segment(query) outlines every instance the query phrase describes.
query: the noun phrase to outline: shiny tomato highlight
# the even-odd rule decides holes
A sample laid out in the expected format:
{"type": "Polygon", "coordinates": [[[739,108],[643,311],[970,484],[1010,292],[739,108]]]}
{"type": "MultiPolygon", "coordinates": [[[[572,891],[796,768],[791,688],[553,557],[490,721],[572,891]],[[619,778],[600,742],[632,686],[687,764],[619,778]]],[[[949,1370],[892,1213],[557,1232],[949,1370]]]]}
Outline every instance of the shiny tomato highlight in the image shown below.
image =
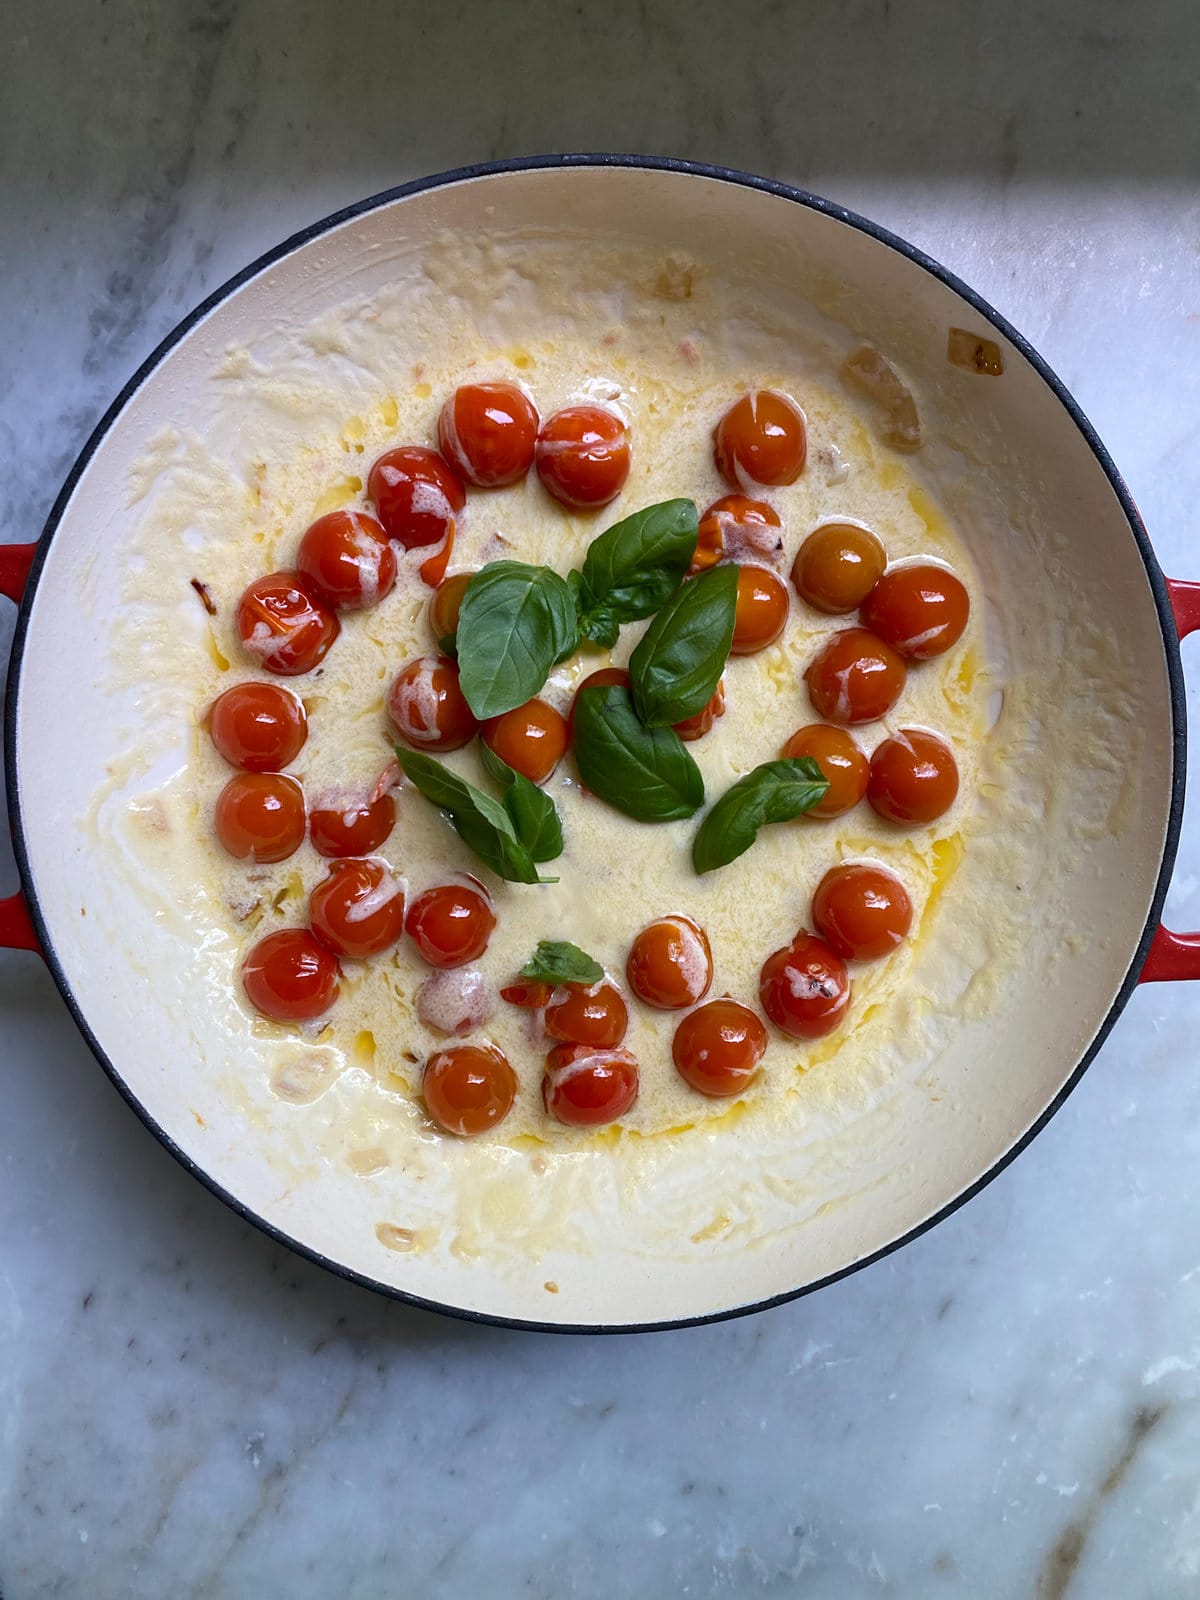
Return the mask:
{"type": "Polygon", "coordinates": [[[293,760],[305,743],[307,736],[307,720],[304,706],[294,694],[276,684],[248,681],[229,687],[213,702],[208,715],[208,728],[214,747],[230,765],[249,772],[276,772],[293,760]]]}

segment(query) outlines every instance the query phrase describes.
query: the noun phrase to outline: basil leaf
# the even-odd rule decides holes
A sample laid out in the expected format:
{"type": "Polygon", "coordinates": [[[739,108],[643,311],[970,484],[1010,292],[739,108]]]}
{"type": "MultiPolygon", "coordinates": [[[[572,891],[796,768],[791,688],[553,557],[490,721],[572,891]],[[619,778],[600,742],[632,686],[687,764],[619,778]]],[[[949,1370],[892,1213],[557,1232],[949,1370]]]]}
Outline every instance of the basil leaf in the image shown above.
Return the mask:
{"type": "Polygon", "coordinates": [[[428,756],[394,745],[401,769],[422,795],[446,814],[464,842],[497,874],[508,881],[528,883],[543,883],[529,849],[518,839],[513,822],[504,806],[428,756]]]}
{"type": "Polygon", "coordinates": [[[676,499],[650,506],[619,521],[590,543],[576,592],[582,632],[596,643],[612,648],[622,623],[643,618],[658,610],[678,587],[694,555],[698,534],[697,508],[692,500],[676,499]]]}
{"type": "Polygon", "coordinates": [[[588,789],[630,817],[647,822],[690,818],[704,801],[704,786],[700,770],[672,728],[646,728],[636,716],[629,691],[619,684],[582,689],[575,698],[573,743],[580,777],[588,789]]]}
{"type": "Polygon", "coordinates": [[[542,940],[538,942],[534,955],[520,970],[519,977],[556,984],[575,983],[591,986],[604,978],[604,969],[593,959],[571,942],[542,940]]]}
{"type": "Polygon", "coordinates": [[[632,654],[629,662],[634,706],[646,726],[673,725],[701,711],[713,695],[725,665],[733,638],[738,588],[738,567],[734,564],[715,566],[683,584],[656,615],[632,654]]]}
{"type": "Polygon", "coordinates": [[[536,863],[556,859],[564,850],[561,820],[552,798],[524,775],[515,771],[482,741],[480,747],[485,770],[503,787],[502,799],[518,839],[529,852],[536,863]]]}
{"type": "Polygon", "coordinates": [[[693,861],[696,871],[702,874],[728,864],[751,846],[761,825],[790,820],[815,806],[828,790],[828,782],[816,761],[809,757],[777,760],[758,766],[735,783],[713,806],[701,824],[693,842],[693,861]]]}
{"type": "Polygon", "coordinates": [[[462,692],[476,717],[483,720],[520,706],[539,692],[553,664],[574,652],[579,635],[575,601],[567,582],[549,568],[512,561],[489,563],[469,583],[463,597],[455,636],[462,692]]]}

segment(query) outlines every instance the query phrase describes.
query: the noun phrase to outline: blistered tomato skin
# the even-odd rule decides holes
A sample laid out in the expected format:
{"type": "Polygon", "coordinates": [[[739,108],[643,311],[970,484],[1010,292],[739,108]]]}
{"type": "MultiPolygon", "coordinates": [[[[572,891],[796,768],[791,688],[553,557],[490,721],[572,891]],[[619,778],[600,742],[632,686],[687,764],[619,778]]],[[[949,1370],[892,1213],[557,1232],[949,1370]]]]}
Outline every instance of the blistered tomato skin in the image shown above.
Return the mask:
{"type": "Polygon", "coordinates": [[[316,520],[302,536],[296,564],[313,592],[335,609],[365,609],[379,602],[390,592],[395,583],[397,568],[395,553],[381,524],[369,514],[339,509],[316,520]]]}
{"type": "Polygon", "coordinates": [[[769,1019],[783,1032],[794,1038],[811,1040],[825,1036],[839,1025],[845,1016],[850,996],[849,978],[843,959],[822,940],[801,932],[791,945],[773,953],[762,966],[760,977],[760,1002],[769,1019]]]}
{"type": "Polygon", "coordinates": [[[242,970],[243,989],[251,1005],[263,1016],[280,1023],[299,1023],[313,1020],[326,1012],[337,998],[339,987],[339,967],[335,956],[325,948],[305,929],[284,929],[267,936],[252,947],[245,958],[242,970]]]}
{"type": "Polygon", "coordinates": [[[728,997],[706,1003],[683,1018],[676,1030],[672,1048],[673,1061],[679,1074],[690,1087],[707,1096],[721,1098],[733,1096],[743,1091],[753,1080],[768,1042],[766,1029],[756,1013],[728,997]]]}
{"type": "Polygon", "coordinates": [[[546,1034],[553,1039],[594,1048],[618,1046],[624,1038],[628,1024],[628,1007],[618,989],[607,979],[595,985],[568,984],[557,987],[544,1011],[543,1024],[546,1034]]]}
{"type": "Polygon", "coordinates": [[[780,517],[769,503],[739,494],[729,494],[712,503],[700,518],[696,550],[689,571],[693,574],[715,565],[722,559],[774,561],[782,545],[780,517]]]}
{"type": "Polygon", "coordinates": [[[950,809],[958,793],[959,775],[953,752],[945,742],[934,734],[922,729],[906,728],[887,739],[876,749],[871,759],[867,796],[875,812],[891,821],[908,825],[926,824],[938,819],[950,809]]]}
{"type": "Polygon", "coordinates": [[[850,725],[879,719],[887,714],[899,699],[906,681],[905,663],[890,646],[866,629],[854,627],[841,630],[831,635],[805,671],[805,679],[812,704],[819,716],[832,723],[850,725]]]}
{"type": "Polygon", "coordinates": [[[886,562],[885,548],[875,534],[853,524],[834,522],[823,525],[810,534],[798,551],[792,567],[792,581],[799,598],[824,614],[844,614],[854,611],[862,604],[883,575],[886,562]]]}
{"type": "Polygon", "coordinates": [[[496,922],[490,899],[482,888],[463,883],[451,883],[427,889],[414,900],[408,913],[406,927],[421,957],[428,965],[441,969],[459,967],[479,958],[485,951],[496,922]]]}
{"type": "Polygon", "coordinates": [[[525,476],[532,465],[539,424],[538,412],[530,399],[514,384],[499,382],[460,386],[446,402],[439,418],[439,443],[443,455],[465,482],[481,487],[499,487],[513,484],[525,476]]]}
{"type": "Polygon", "coordinates": [[[713,973],[711,950],[706,932],[694,921],[682,914],[657,919],[641,930],[633,941],[627,961],[626,973],[630,988],[645,1003],[658,1009],[676,1009],[692,1005],[701,999],[711,985],[713,973]]]}
{"type": "Polygon", "coordinates": [[[904,885],[896,875],[874,864],[849,863],[831,869],[823,878],[813,897],[812,918],[817,932],[833,950],[845,960],[874,960],[888,955],[907,937],[912,925],[912,903],[904,885]]]}
{"type": "Polygon", "coordinates": [[[787,759],[807,757],[815,761],[830,785],[822,799],[802,816],[819,819],[829,819],[845,814],[861,801],[866,794],[869,771],[868,759],[845,730],[828,724],[817,723],[805,726],[792,735],[782,748],[781,755],[787,759]]]}
{"type": "Polygon", "coordinates": [[[276,684],[248,681],[225,690],[211,705],[207,719],[210,736],[217,751],[232,767],[251,772],[277,772],[296,757],[307,739],[307,719],[303,705],[295,695],[276,684]]]}
{"type": "Polygon", "coordinates": [[[408,549],[433,545],[452,535],[465,504],[465,491],[461,480],[441,455],[424,447],[408,446],[390,450],[377,459],[368,476],[368,492],[387,537],[408,549]]]}
{"type": "Polygon", "coordinates": [[[439,583],[429,601],[429,620],[435,643],[441,648],[455,637],[463,597],[471,580],[476,574],[472,571],[457,573],[445,578],[439,583]]]}
{"type": "Polygon", "coordinates": [[[565,408],[553,414],[542,427],[535,448],[535,463],[540,480],[549,493],[562,504],[572,509],[594,509],[609,503],[619,494],[628,476],[631,458],[629,431],[623,420],[601,407],[582,405],[565,408]]]}
{"type": "Polygon", "coordinates": [[[405,904],[403,885],[381,862],[357,859],[333,863],[326,878],[313,887],[309,899],[309,921],[314,935],[338,954],[353,959],[365,959],[393,946],[403,933],[405,904]]]}
{"type": "Polygon", "coordinates": [[[726,707],[726,699],[723,678],[718,683],[713,695],[701,711],[673,726],[676,733],[683,742],[695,742],[710,732],[716,720],[724,714],[726,707]]]}
{"type": "Polygon", "coordinates": [[[743,655],[757,653],[776,641],[784,631],[789,613],[789,600],[786,586],[774,573],[761,566],[747,564],[739,566],[734,634],[730,654],[743,655]]]}
{"type": "Polygon", "coordinates": [[[485,722],[482,727],[482,737],[491,750],[510,767],[537,784],[544,783],[552,774],[565,753],[568,736],[567,722],[557,710],[541,699],[533,699],[521,706],[485,722]]]}
{"type": "Polygon", "coordinates": [[[636,1100],[639,1089],[639,1075],[637,1061],[627,1050],[563,1043],[548,1053],[542,1084],[543,1102],[547,1113],[566,1126],[593,1127],[610,1124],[629,1110],[636,1100]]]}
{"type": "Polygon", "coordinates": [[[967,589],[952,571],[931,563],[913,563],[894,568],[882,576],[862,604],[861,620],[905,658],[924,661],[945,653],[960,639],[969,619],[970,605],[967,589]]]}
{"type": "Polygon", "coordinates": [[[773,390],[751,390],[731,406],[714,429],[714,457],[717,468],[731,488],[751,496],[757,488],[784,486],[793,483],[803,471],[807,453],[807,431],[803,411],[789,396],[773,390]]]}
{"type": "Polygon", "coordinates": [[[393,795],[386,793],[373,799],[350,802],[342,806],[313,807],[309,815],[309,833],[311,842],[318,853],[327,858],[341,858],[367,855],[379,849],[392,832],[396,818],[396,805],[393,795]]]}
{"type": "Polygon", "coordinates": [[[421,657],[407,663],[394,680],[388,695],[389,717],[403,741],[416,750],[443,752],[461,748],[475,736],[479,726],[460,688],[458,665],[447,657],[421,657]]]}
{"type": "Polygon", "coordinates": [[[239,773],[225,786],[217,800],[214,818],[216,834],[227,853],[238,859],[258,864],[277,863],[292,855],[303,841],[305,832],[305,805],[302,789],[294,779],[282,774],[239,773]]]}
{"type": "Polygon", "coordinates": [[[282,570],[254,580],[243,593],[236,608],[235,621],[245,649],[266,670],[278,675],[291,676],[305,674],[318,666],[339,634],[339,622],[333,611],[310,590],[302,574],[282,570]]]}
{"type": "Polygon", "coordinates": [[[492,1129],[507,1116],[515,1101],[517,1090],[516,1075],[503,1053],[493,1044],[479,1045],[455,1045],[435,1052],[428,1057],[423,1070],[422,1093],[428,1113],[445,1131],[463,1137],[473,1137],[492,1129]]]}

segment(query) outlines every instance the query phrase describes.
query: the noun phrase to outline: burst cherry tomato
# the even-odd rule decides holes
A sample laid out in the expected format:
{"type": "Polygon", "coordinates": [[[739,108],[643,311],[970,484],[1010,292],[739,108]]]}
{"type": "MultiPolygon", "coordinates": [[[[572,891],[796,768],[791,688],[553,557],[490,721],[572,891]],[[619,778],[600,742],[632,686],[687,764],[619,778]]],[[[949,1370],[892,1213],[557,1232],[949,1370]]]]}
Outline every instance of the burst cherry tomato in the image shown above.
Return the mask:
{"type": "Polygon", "coordinates": [[[343,956],[361,960],[377,954],[397,943],[403,931],[405,905],[403,884],[379,861],[359,859],[335,862],[326,877],[312,889],[309,899],[309,923],[317,938],[343,956]]]}
{"type": "Polygon", "coordinates": [[[509,766],[535,783],[541,784],[550,777],[565,753],[568,734],[567,722],[558,711],[542,700],[536,698],[483,724],[482,735],[489,748],[509,766]]]}
{"type": "Polygon", "coordinates": [[[850,613],[861,605],[883,574],[887,562],[883,544],[872,532],[849,523],[832,522],[815,529],[800,547],[792,566],[792,581],[798,595],[811,606],[826,614],[850,613]]]}
{"type": "Polygon", "coordinates": [[[393,681],[388,698],[389,716],[404,742],[416,749],[442,751],[458,749],[468,743],[478,730],[478,724],[460,688],[458,665],[447,658],[421,657],[409,662],[393,681]]]}
{"type": "Polygon", "coordinates": [[[883,741],[872,755],[867,793],[870,804],[882,816],[897,823],[922,824],[936,820],[949,810],[958,793],[959,777],[956,762],[950,747],[936,735],[922,729],[908,728],[883,741]]]}
{"type": "Polygon", "coordinates": [[[737,655],[755,654],[780,638],[786,624],[789,607],[787,590],[780,578],[766,568],[747,564],[739,567],[734,631],[731,653],[737,655]]]}
{"type": "Polygon", "coordinates": [[[467,587],[475,572],[461,572],[446,578],[439,583],[429,602],[429,612],[430,626],[436,642],[440,649],[446,640],[453,640],[456,633],[462,601],[467,587]]]}
{"type": "Polygon", "coordinates": [[[458,967],[478,958],[485,951],[496,921],[490,899],[482,888],[463,883],[450,883],[427,889],[414,900],[408,913],[406,927],[421,957],[428,965],[443,969],[458,967]]]}
{"type": "Polygon", "coordinates": [[[392,832],[396,817],[396,807],[393,795],[386,793],[375,798],[349,801],[345,804],[314,807],[309,814],[309,835],[314,848],[324,857],[335,858],[364,856],[378,850],[392,832]]]}
{"type": "Polygon", "coordinates": [[[478,1135],[497,1125],[510,1111],[517,1094],[517,1078],[507,1059],[495,1045],[455,1045],[436,1052],[427,1059],[423,1070],[422,1091],[427,1109],[435,1121],[448,1132],[467,1137],[478,1135]]]}
{"type": "Polygon", "coordinates": [[[575,983],[565,984],[556,989],[544,1012],[544,1029],[551,1038],[592,1048],[605,1048],[619,1045],[625,1036],[628,1023],[628,1007],[618,989],[608,979],[591,986],[575,983]]]}
{"type": "Polygon", "coordinates": [[[512,484],[525,476],[533,463],[539,420],[537,411],[530,399],[515,385],[503,382],[460,386],[446,402],[439,417],[439,443],[444,456],[466,482],[482,487],[496,487],[512,484]]]}
{"type": "Polygon", "coordinates": [[[829,870],[815,892],[812,907],[813,923],[821,937],[843,959],[868,960],[888,955],[908,935],[912,920],[912,905],[905,886],[894,874],[878,866],[865,863],[849,863],[829,870]]]}
{"type": "Polygon", "coordinates": [[[624,485],[630,469],[630,449],[627,426],[619,417],[601,407],[582,405],[564,408],[548,418],[536,440],[535,459],[538,475],[549,493],[564,505],[582,510],[600,507],[614,499],[624,485]]]}
{"type": "Polygon", "coordinates": [[[319,665],[339,633],[339,622],[333,611],[310,591],[302,574],[283,570],[254,580],[243,593],[236,608],[236,623],[245,648],[263,668],[279,675],[300,675],[319,665]]]}
{"type": "Polygon", "coordinates": [[[248,681],[225,690],[212,704],[208,718],[210,737],[219,754],[232,766],[250,772],[276,772],[293,760],[303,746],[308,735],[305,708],[294,694],[274,684],[248,681]]]}
{"type": "Polygon", "coordinates": [[[829,784],[825,796],[803,816],[826,819],[842,815],[860,802],[866,793],[869,770],[868,759],[845,730],[825,724],[811,724],[799,730],[788,739],[781,752],[785,759],[808,757],[815,760],[829,784]]]}
{"type": "Polygon", "coordinates": [[[370,470],[367,489],[388,537],[408,549],[436,544],[452,534],[466,501],[463,483],[439,453],[423,447],[409,446],[392,449],[378,458],[370,470]]]}
{"type": "Polygon", "coordinates": [[[639,1087],[637,1060],[626,1050],[565,1043],[558,1046],[547,1055],[542,1087],[545,1110],[558,1121],[568,1126],[591,1127],[609,1124],[627,1112],[636,1100],[639,1087]]]}
{"type": "Polygon", "coordinates": [[[882,576],[862,604],[861,620],[903,656],[924,661],[948,651],[961,637],[969,617],[970,603],[966,588],[952,572],[929,562],[896,567],[882,576]]]}
{"type": "Polygon", "coordinates": [[[694,742],[705,736],[712,728],[716,720],[724,714],[726,707],[724,683],[722,678],[718,683],[713,695],[701,711],[673,726],[680,739],[686,742],[694,742]]]}
{"type": "Polygon", "coordinates": [[[795,481],[804,468],[807,450],[805,414],[789,396],[774,390],[751,390],[731,406],[714,429],[714,455],[717,469],[733,489],[750,493],[759,486],[784,486],[795,481]]]}
{"type": "Polygon", "coordinates": [[[814,1039],[829,1033],[842,1021],[849,1003],[850,987],[844,960],[823,941],[801,931],[791,945],[772,954],[763,965],[760,976],[760,1000],[765,1013],[781,1031],[795,1038],[814,1039]]]}
{"type": "Polygon", "coordinates": [[[616,686],[630,687],[631,679],[629,671],[624,668],[608,667],[594,671],[580,682],[573,697],[567,720],[568,737],[572,736],[576,703],[580,694],[586,689],[599,687],[616,686]]]}
{"type": "Polygon", "coordinates": [[[305,807],[302,789],[295,780],[285,775],[249,772],[240,773],[229,781],[218,798],[215,810],[215,828],[220,843],[231,856],[255,863],[276,863],[293,854],[303,841],[305,830],[305,807]]]}
{"type": "Polygon", "coordinates": [[[553,992],[553,985],[545,981],[521,979],[515,983],[502,989],[500,993],[503,1000],[519,1008],[534,1010],[539,1009],[547,1004],[553,992]]]}
{"type": "Polygon", "coordinates": [[[710,945],[704,930],[693,920],[683,915],[672,915],[654,921],[641,930],[633,941],[626,966],[627,979],[633,992],[647,1004],[659,1009],[676,1009],[695,1004],[707,991],[712,981],[713,967],[710,945]]]}
{"type": "Polygon", "coordinates": [[[904,662],[886,643],[864,628],[851,627],[832,634],[810,664],[805,674],[810,699],[817,713],[825,720],[841,724],[854,724],[882,718],[896,704],[907,680],[904,662]]]}
{"type": "Polygon", "coordinates": [[[738,494],[730,494],[719,499],[709,506],[700,520],[697,546],[689,571],[694,573],[707,569],[726,557],[730,559],[773,559],[781,547],[780,518],[768,503],[738,494]]]}
{"type": "Polygon", "coordinates": [[[676,1030],[672,1048],[674,1064],[681,1077],[698,1092],[713,1097],[728,1097],[740,1093],[753,1079],[768,1042],[767,1030],[757,1015],[746,1007],[727,997],[707,1003],[683,1018],[676,1030]]]}
{"type": "Polygon", "coordinates": [[[296,564],[312,590],[330,606],[341,609],[362,609],[374,605],[391,591],[397,574],[396,556],[382,526],[373,516],[349,510],[337,510],[317,519],[302,536],[296,564]]]}
{"type": "Polygon", "coordinates": [[[242,971],[243,988],[252,1006],[264,1016],[276,1022],[301,1022],[313,1020],[329,1009],[337,998],[339,987],[339,967],[336,957],[318,942],[308,929],[283,929],[267,936],[254,945],[246,956],[242,971]]]}

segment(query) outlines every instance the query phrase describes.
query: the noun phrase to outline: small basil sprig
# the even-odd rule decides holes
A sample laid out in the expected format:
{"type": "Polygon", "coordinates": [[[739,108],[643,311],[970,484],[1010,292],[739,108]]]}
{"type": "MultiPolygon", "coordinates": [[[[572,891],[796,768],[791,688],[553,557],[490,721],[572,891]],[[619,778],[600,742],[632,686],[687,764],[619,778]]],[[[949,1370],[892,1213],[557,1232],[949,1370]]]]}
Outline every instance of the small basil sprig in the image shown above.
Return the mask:
{"type": "Polygon", "coordinates": [[[561,820],[554,802],[547,794],[524,775],[516,772],[481,740],[480,751],[485,769],[502,788],[502,801],[513,823],[517,838],[524,844],[535,862],[544,862],[557,858],[563,851],[563,838],[561,820]]]}
{"type": "Polygon", "coordinates": [[[539,878],[535,859],[527,842],[519,836],[517,825],[506,806],[469,783],[429,756],[396,746],[396,757],[405,775],[426,799],[446,813],[461,838],[499,876],[509,881],[527,883],[551,882],[556,880],[539,878]]]}
{"type": "Polygon", "coordinates": [[[731,564],[717,566],[684,583],[659,611],[634,650],[629,663],[634,706],[646,726],[672,725],[696,714],[710,701],[725,666],[733,638],[738,588],[738,567],[731,564]]]}
{"type": "Polygon", "coordinates": [[[570,941],[538,941],[534,955],[521,969],[519,975],[523,978],[555,984],[577,983],[589,986],[601,981],[605,975],[602,966],[570,941]]]}
{"type": "Polygon", "coordinates": [[[677,499],[652,505],[617,522],[590,543],[580,574],[572,573],[569,579],[578,608],[580,630],[586,637],[609,649],[615,644],[621,624],[651,615],[667,601],[681,582],[695,552],[698,535],[698,517],[694,501],[677,499]]]}
{"type": "Polygon", "coordinates": [[[541,689],[552,666],[576,650],[579,634],[575,600],[565,580],[549,568],[512,561],[489,563],[470,581],[463,596],[455,638],[461,689],[474,715],[482,721],[524,704],[541,689]]]}
{"type": "Polygon", "coordinates": [[[759,766],[737,781],[713,806],[704,819],[693,841],[693,864],[701,875],[730,863],[750,847],[762,825],[787,821],[809,810],[821,800],[829,786],[817,762],[809,757],[776,760],[759,766]]]}
{"type": "Polygon", "coordinates": [[[625,814],[641,821],[677,820],[692,816],[705,800],[702,773],[673,729],[666,727],[647,728],[638,718],[628,690],[617,684],[582,689],[575,700],[573,742],[577,766],[584,786],[625,814]]]}

